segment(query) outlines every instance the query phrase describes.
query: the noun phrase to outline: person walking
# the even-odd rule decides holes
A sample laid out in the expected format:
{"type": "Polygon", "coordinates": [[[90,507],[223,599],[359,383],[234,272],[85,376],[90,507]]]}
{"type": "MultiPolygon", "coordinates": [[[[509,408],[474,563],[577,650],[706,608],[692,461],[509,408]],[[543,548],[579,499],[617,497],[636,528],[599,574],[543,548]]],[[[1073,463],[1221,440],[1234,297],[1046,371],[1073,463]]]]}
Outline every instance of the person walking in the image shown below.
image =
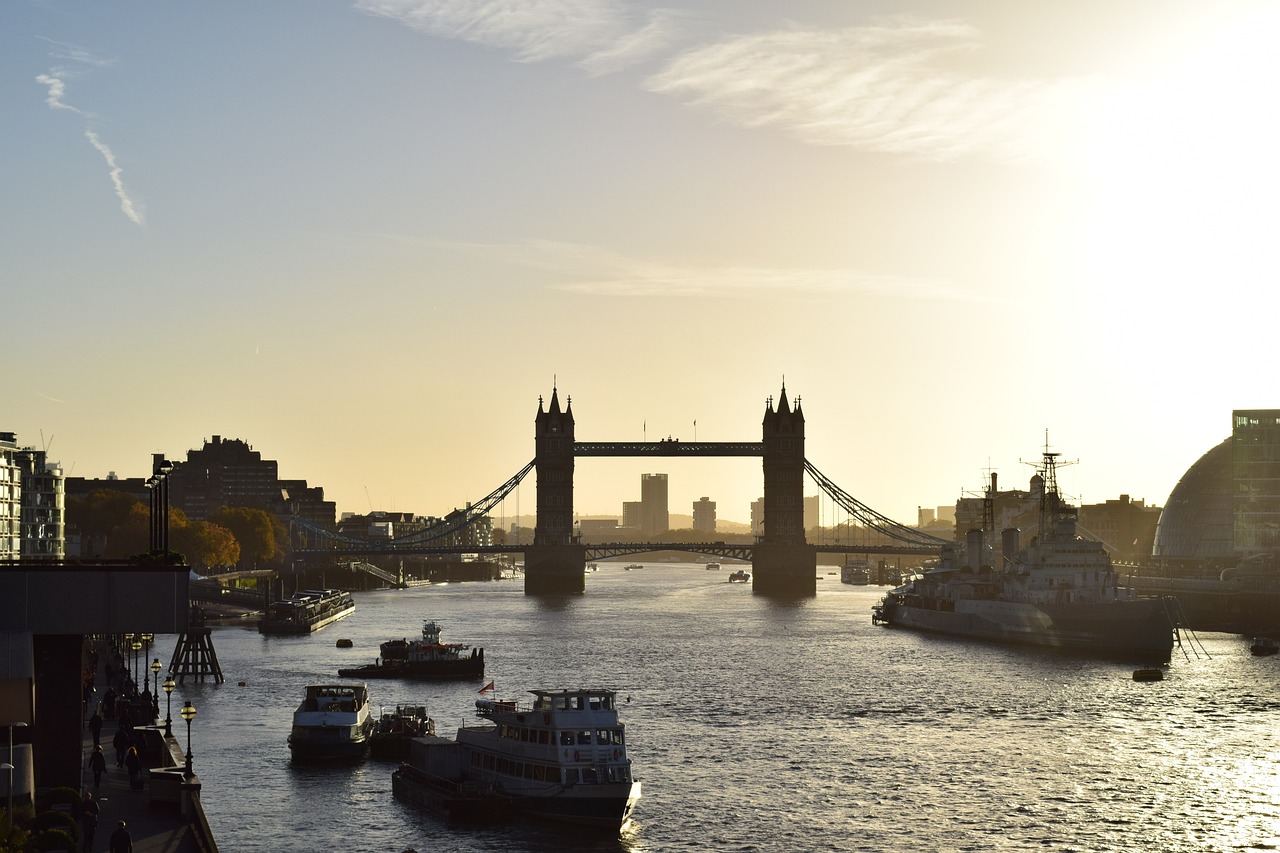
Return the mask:
{"type": "Polygon", "coordinates": [[[123,728],[118,728],[113,738],[113,743],[116,753],[117,768],[123,767],[125,754],[131,743],[131,738],[129,732],[123,728]]]}
{"type": "Polygon", "coordinates": [[[112,834],[110,838],[109,849],[109,853],[133,853],[132,838],[126,827],[126,821],[120,820],[116,829],[112,834]]]}
{"type": "Polygon", "coordinates": [[[102,775],[106,768],[106,760],[101,746],[97,745],[90,756],[88,764],[89,768],[93,773],[94,781],[94,787],[99,789],[102,775]]]}
{"type": "Polygon", "coordinates": [[[104,721],[99,707],[95,707],[94,712],[89,721],[89,728],[93,736],[95,747],[100,746],[100,737],[104,721]]]}
{"type": "Polygon", "coordinates": [[[141,769],[141,759],[136,747],[130,746],[125,756],[124,762],[129,776],[130,784],[131,789],[137,790],[142,788],[142,783],[139,776],[141,769]]]}
{"type": "Polygon", "coordinates": [[[81,829],[81,848],[84,853],[91,853],[93,846],[93,840],[100,812],[100,808],[94,800],[91,792],[85,791],[81,802],[77,804],[76,810],[81,829]]]}

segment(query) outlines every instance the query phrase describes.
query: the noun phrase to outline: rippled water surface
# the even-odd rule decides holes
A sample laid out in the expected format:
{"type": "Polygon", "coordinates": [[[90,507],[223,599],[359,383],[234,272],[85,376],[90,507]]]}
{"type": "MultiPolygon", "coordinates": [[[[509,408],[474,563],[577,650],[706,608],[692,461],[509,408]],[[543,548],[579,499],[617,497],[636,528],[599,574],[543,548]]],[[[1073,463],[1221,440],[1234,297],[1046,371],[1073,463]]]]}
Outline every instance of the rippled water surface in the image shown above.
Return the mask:
{"type": "MultiPolygon", "coordinates": [[[[1133,682],[1129,665],[934,638],[872,625],[869,611],[882,589],[844,586],[825,568],[816,598],[778,602],[692,564],[651,564],[634,572],[603,562],[582,596],[550,599],[525,596],[519,580],[356,594],[356,614],[306,638],[265,638],[249,628],[217,628],[212,636],[227,683],[182,686],[173,697],[175,710],[188,697],[199,708],[191,743],[210,821],[222,851],[435,851],[987,851],[1234,851],[1280,847],[1280,659],[1253,658],[1241,637],[1208,634],[1176,653],[1164,682],[1133,682]],[[393,799],[388,762],[319,768],[292,765],[286,743],[292,713],[307,683],[335,679],[337,667],[373,661],[382,640],[416,634],[424,618],[441,622],[445,640],[481,645],[500,698],[527,698],[526,689],[605,685],[618,690],[636,776],[645,784],[633,831],[604,841],[528,823],[485,829],[454,829],[393,799]],[[351,638],[351,649],[335,648],[337,638],[351,638]]],[[[480,681],[437,684],[374,680],[369,684],[374,704],[425,703],[444,734],[471,720],[480,681]]]]}

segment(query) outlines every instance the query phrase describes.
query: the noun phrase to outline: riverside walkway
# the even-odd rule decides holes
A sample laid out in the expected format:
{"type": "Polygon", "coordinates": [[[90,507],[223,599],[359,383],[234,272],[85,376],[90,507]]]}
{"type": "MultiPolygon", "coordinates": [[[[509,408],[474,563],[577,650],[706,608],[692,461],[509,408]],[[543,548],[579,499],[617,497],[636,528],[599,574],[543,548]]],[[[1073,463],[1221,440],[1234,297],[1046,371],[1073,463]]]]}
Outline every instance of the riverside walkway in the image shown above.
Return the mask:
{"type": "MultiPolygon", "coordinates": [[[[127,769],[117,766],[112,740],[120,723],[117,716],[104,721],[100,737],[107,765],[99,787],[95,787],[88,761],[94,750],[93,736],[86,725],[82,743],[82,790],[91,792],[99,805],[100,813],[91,853],[108,850],[109,839],[122,819],[132,837],[134,853],[216,853],[217,847],[208,831],[198,799],[198,777],[193,778],[196,788],[194,802],[184,811],[181,802],[183,755],[175,738],[165,738],[163,722],[158,726],[139,726],[147,731],[148,755],[160,754],[160,761],[153,759],[142,770],[145,783],[141,790],[131,789],[127,769]],[[158,775],[147,768],[168,765],[168,772],[158,775]]],[[[100,648],[101,658],[97,671],[95,700],[100,701],[108,685],[120,693],[127,675],[121,675],[123,664],[108,648],[100,648]],[[106,666],[109,658],[115,675],[110,683],[106,677],[106,666]]]]}

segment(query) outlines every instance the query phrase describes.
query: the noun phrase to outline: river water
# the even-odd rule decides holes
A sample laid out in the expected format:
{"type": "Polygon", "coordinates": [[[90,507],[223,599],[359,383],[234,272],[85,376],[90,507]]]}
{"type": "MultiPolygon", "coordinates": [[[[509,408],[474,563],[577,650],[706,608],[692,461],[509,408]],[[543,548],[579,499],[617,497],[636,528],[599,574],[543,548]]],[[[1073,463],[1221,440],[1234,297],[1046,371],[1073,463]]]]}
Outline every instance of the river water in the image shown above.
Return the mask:
{"type": "MultiPolygon", "coordinates": [[[[871,624],[870,610],[884,588],[845,586],[824,566],[816,597],[786,602],[754,595],[751,588],[694,564],[653,564],[628,572],[618,563],[601,563],[581,597],[527,597],[519,580],[358,593],[356,614],[305,638],[262,637],[253,628],[221,627],[212,634],[226,683],[185,684],[173,693],[174,710],[188,697],[197,707],[191,746],[209,820],[223,853],[295,851],[636,851],[1248,851],[1280,847],[1280,658],[1254,658],[1241,637],[1211,633],[1177,650],[1163,682],[1133,682],[1131,665],[924,636],[871,624]],[[483,646],[498,698],[528,698],[527,689],[601,686],[617,688],[635,774],[645,784],[633,829],[617,839],[600,839],[539,824],[518,823],[496,828],[453,828],[392,798],[387,762],[330,767],[294,766],[286,745],[292,714],[308,682],[335,680],[337,667],[373,661],[384,639],[415,636],[425,618],[442,623],[445,640],[483,646]],[[339,637],[353,640],[351,649],[335,648],[339,637]]],[[[426,704],[443,735],[470,721],[481,683],[372,682],[374,705],[426,704]]],[[[175,719],[175,733],[186,746],[183,721],[175,719]]]]}

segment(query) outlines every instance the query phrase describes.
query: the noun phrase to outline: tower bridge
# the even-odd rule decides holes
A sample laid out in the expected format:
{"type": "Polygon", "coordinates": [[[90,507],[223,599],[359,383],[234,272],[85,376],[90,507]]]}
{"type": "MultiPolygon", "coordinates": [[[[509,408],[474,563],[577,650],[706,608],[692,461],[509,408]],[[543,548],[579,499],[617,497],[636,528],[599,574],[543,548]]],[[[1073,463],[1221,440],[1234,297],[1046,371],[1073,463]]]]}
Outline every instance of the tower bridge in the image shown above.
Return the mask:
{"type": "Polygon", "coordinates": [[[805,420],[798,397],[792,408],[784,384],[775,407],[772,397],[768,398],[759,442],[683,442],[672,438],[653,442],[577,442],[571,398],[562,409],[555,387],[546,408],[541,396],[535,421],[535,458],[495,491],[464,509],[456,510],[431,527],[378,545],[316,529],[298,520],[294,525],[323,540],[320,547],[295,548],[295,556],[348,554],[523,553],[525,557],[525,593],[583,593],[587,560],[658,550],[681,550],[752,561],[755,593],[800,596],[816,594],[817,552],[931,554],[946,541],[894,521],[853,498],[805,458],[805,420]],[[701,543],[621,543],[586,546],[573,531],[573,479],[576,458],[603,457],[718,457],[761,457],[763,472],[763,531],[753,544],[701,543]],[[532,471],[537,471],[536,525],[532,544],[499,546],[449,545],[445,541],[490,512],[532,471]],[[902,544],[895,546],[818,546],[806,542],[803,513],[803,486],[806,473],[833,500],[861,524],[902,544]]]}

